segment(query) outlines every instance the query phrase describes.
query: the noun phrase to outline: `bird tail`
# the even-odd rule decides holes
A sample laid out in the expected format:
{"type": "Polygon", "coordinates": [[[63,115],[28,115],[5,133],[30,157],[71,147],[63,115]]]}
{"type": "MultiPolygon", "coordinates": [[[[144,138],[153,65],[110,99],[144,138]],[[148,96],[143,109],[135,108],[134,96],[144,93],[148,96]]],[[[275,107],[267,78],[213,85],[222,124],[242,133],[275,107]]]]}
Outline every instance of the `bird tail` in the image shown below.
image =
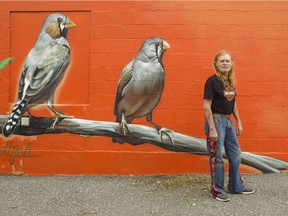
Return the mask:
{"type": "Polygon", "coordinates": [[[2,132],[2,134],[6,137],[10,136],[14,131],[15,130],[18,123],[21,118],[22,114],[25,112],[25,108],[27,104],[27,102],[23,100],[19,101],[15,104],[9,117],[6,123],[3,127],[2,132]]]}

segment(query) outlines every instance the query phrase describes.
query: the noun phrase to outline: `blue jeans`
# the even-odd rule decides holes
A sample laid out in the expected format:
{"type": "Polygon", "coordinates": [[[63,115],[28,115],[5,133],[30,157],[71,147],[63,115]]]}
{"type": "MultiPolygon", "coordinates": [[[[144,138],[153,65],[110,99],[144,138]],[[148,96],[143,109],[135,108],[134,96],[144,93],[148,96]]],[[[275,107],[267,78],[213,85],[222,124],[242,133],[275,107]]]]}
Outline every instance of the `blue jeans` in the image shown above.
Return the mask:
{"type": "Polygon", "coordinates": [[[228,159],[229,165],[229,173],[228,190],[235,193],[241,193],[245,188],[244,183],[241,177],[239,169],[241,161],[241,151],[237,139],[234,127],[232,122],[230,118],[222,118],[214,117],[214,122],[216,130],[218,134],[218,138],[217,142],[209,141],[209,127],[207,122],[205,122],[205,133],[207,136],[207,149],[209,154],[209,158],[210,170],[212,182],[212,192],[225,194],[224,183],[224,177],[225,169],[224,171],[223,150],[224,146],[225,153],[228,159]]]}

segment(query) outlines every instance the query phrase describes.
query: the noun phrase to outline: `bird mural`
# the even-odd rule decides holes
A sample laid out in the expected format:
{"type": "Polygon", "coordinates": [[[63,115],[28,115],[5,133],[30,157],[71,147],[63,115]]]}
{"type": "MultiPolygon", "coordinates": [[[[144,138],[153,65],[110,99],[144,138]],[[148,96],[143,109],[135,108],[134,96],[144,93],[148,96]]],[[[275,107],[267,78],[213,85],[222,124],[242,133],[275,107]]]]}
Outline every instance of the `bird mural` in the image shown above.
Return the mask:
{"type": "Polygon", "coordinates": [[[56,117],[52,127],[54,127],[62,118],[69,117],[58,111],[53,106],[53,99],[55,90],[63,78],[65,71],[69,64],[70,60],[70,49],[69,44],[66,38],[69,29],[77,25],[66,16],[59,13],[55,13],[49,15],[45,20],[39,35],[34,46],[29,52],[23,67],[18,89],[18,98],[5,125],[3,126],[2,133],[5,137],[10,136],[14,131],[23,114],[31,107],[46,102],[50,110],[54,113],[56,117]]]}
{"type": "MultiPolygon", "coordinates": [[[[124,67],[120,76],[117,89],[114,110],[114,115],[116,115],[116,122],[120,123],[119,129],[120,133],[125,136],[129,132],[129,128],[128,124],[132,122],[133,119],[146,116],[146,120],[157,129],[162,138],[163,133],[168,136],[173,144],[174,144],[173,140],[167,130],[152,122],[152,113],[159,102],[163,91],[165,74],[164,67],[162,63],[163,53],[170,48],[169,44],[164,40],[160,38],[148,38],[143,44],[135,59],[134,59],[124,67]]],[[[123,143],[123,140],[119,137],[113,137],[113,142],[123,143]]]]}

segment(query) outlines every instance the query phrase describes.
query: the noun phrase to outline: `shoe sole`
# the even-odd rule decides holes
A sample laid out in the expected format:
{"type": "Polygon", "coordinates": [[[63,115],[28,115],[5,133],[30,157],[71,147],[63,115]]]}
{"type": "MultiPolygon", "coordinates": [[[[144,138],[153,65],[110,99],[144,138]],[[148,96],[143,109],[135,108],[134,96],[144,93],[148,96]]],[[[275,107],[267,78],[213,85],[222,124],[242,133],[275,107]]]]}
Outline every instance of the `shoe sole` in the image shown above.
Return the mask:
{"type": "Polygon", "coordinates": [[[229,193],[234,194],[238,194],[249,195],[254,193],[256,191],[253,190],[249,192],[238,192],[240,193],[233,192],[229,190],[228,191],[229,193]]]}
{"type": "Polygon", "coordinates": [[[254,193],[254,190],[250,192],[241,192],[241,194],[245,195],[249,195],[254,193]]]}
{"type": "Polygon", "coordinates": [[[231,200],[229,198],[225,199],[220,199],[222,198],[215,197],[215,199],[222,202],[227,202],[231,200]]]}
{"type": "Polygon", "coordinates": [[[230,198],[224,199],[222,199],[216,196],[213,196],[210,192],[210,196],[218,201],[225,202],[231,201],[230,200],[230,198]]]}

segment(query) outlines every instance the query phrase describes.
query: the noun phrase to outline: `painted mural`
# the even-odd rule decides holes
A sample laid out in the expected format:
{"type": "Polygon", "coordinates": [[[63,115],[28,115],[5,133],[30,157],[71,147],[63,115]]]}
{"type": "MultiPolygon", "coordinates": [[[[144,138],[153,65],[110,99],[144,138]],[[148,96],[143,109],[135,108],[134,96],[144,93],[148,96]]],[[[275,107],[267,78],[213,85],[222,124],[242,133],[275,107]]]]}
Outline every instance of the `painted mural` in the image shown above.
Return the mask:
{"type": "MultiPolygon", "coordinates": [[[[35,45],[29,52],[21,72],[18,88],[18,98],[13,107],[9,116],[3,115],[0,116],[0,126],[3,136],[8,137],[13,134],[23,136],[34,136],[44,134],[51,134],[68,133],[78,135],[85,137],[92,136],[103,136],[112,138],[113,142],[120,143],[128,143],[132,145],[137,145],[148,143],[173,152],[184,152],[189,154],[204,155],[208,155],[206,145],[206,141],[202,139],[185,135],[167,128],[160,126],[152,121],[152,112],[156,109],[161,97],[164,93],[165,73],[164,66],[162,60],[164,53],[171,47],[165,39],[152,37],[145,40],[135,58],[126,65],[123,69],[118,82],[118,86],[115,86],[116,92],[114,109],[114,113],[117,122],[102,121],[83,119],[65,115],[54,108],[53,105],[54,93],[64,77],[67,68],[70,62],[70,47],[67,38],[68,30],[76,26],[66,15],[58,13],[53,13],[48,16],[43,25],[35,45]],[[34,116],[29,113],[29,108],[43,103],[47,103],[48,108],[55,114],[55,118],[34,116]],[[147,122],[153,127],[131,123],[136,118],[141,118],[146,117],[147,122]],[[23,124],[24,117],[28,122],[23,124]]],[[[281,172],[281,170],[288,170],[288,162],[265,156],[254,154],[247,152],[242,152],[242,163],[255,168],[264,173],[277,172],[281,172]]],[[[2,148],[2,153],[6,152],[8,154],[12,147],[7,145],[2,148]]],[[[25,150],[23,157],[30,155],[31,143],[25,150]]],[[[5,61],[2,68],[12,59],[5,61]]],[[[17,154],[17,148],[13,157],[15,158],[17,154]]]]}

